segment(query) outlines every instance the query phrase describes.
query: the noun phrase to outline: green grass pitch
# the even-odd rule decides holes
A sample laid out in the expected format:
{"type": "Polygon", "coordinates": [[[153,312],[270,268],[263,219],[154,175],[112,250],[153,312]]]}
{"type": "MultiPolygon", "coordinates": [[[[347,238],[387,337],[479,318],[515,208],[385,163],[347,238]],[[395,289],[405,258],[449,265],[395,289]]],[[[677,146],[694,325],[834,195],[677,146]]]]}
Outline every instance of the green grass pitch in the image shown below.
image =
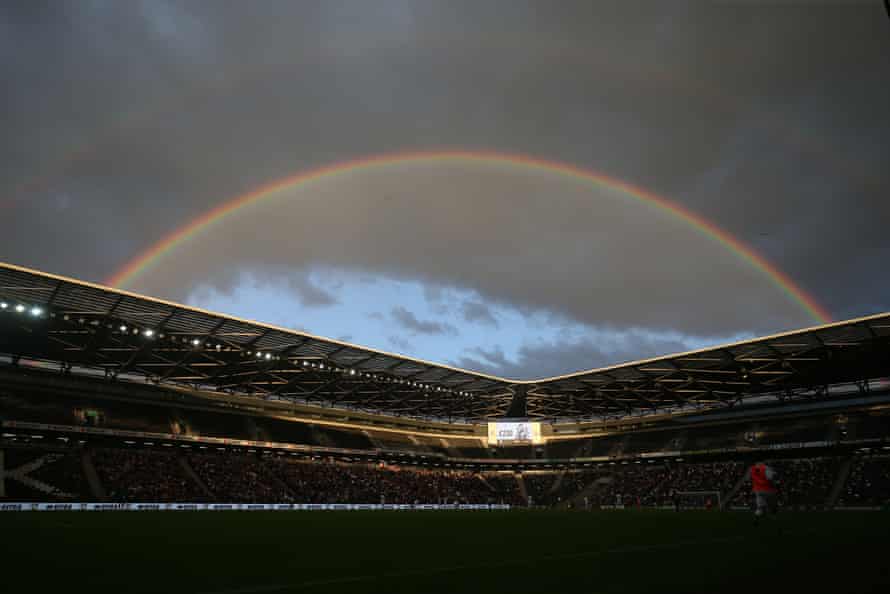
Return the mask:
{"type": "Polygon", "coordinates": [[[0,514],[2,582],[4,592],[97,592],[245,594],[305,592],[332,593],[529,593],[744,592],[831,593],[890,592],[890,514],[880,512],[787,513],[756,527],[749,513],[629,511],[611,512],[289,512],[25,512],[0,514]]]}

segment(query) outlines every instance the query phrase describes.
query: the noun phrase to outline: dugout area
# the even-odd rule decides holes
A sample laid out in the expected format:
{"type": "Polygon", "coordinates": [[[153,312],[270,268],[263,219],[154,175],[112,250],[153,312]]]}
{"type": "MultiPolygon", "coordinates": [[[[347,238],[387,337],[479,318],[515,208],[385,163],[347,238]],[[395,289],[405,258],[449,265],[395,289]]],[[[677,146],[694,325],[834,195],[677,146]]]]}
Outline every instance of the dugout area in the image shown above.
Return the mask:
{"type": "Polygon", "coordinates": [[[789,592],[888,592],[890,573],[886,559],[890,513],[782,513],[774,521],[755,526],[750,513],[635,511],[605,512],[358,512],[35,512],[3,515],[2,548],[4,592],[150,592],[228,594],[309,592],[330,593],[409,593],[480,592],[484,593],[789,592]]]}

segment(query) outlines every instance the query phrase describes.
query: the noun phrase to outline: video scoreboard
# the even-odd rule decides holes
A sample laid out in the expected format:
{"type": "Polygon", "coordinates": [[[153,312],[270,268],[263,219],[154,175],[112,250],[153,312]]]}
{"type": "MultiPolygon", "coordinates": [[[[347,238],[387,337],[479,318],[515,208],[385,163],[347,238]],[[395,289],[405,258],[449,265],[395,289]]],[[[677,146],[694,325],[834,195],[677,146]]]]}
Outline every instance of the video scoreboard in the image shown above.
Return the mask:
{"type": "Polygon", "coordinates": [[[541,432],[541,423],[529,421],[497,421],[488,423],[488,445],[503,445],[536,444],[542,443],[541,432]]]}

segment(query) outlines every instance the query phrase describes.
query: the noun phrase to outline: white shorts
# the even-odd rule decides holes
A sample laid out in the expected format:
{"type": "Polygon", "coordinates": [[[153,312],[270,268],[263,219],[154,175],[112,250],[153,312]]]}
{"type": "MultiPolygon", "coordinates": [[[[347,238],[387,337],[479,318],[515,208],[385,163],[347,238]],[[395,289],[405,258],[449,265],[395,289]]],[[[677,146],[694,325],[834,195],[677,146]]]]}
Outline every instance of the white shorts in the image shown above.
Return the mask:
{"type": "Polygon", "coordinates": [[[766,512],[775,513],[776,509],[776,493],[770,492],[755,492],[755,500],[756,512],[759,516],[766,512]]]}

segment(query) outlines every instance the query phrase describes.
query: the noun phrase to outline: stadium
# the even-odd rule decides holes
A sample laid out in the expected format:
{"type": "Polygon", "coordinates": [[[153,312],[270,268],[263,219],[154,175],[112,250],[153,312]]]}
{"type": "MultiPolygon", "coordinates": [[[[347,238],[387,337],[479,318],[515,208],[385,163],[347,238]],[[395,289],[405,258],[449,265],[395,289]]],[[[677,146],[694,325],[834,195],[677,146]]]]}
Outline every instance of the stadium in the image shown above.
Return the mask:
{"type": "Polygon", "coordinates": [[[238,2],[183,0],[58,2],[10,0],[0,3],[0,156],[0,593],[237,594],[495,594],[890,593],[890,166],[890,0],[846,2],[643,2],[572,0],[349,0],[238,2]]]}
{"type": "MultiPolygon", "coordinates": [[[[0,508],[22,514],[4,514],[6,557],[39,572],[40,558],[20,555],[35,546],[66,558],[71,574],[88,568],[90,585],[141,591],[445,591],[465,587],[538,591],[561,582],[645,592],[657,584],[680,591],[690,584],[672,568],[691,559],[714,570],[702,576],[730,592],[728,574],[742,590],[749,570],[770,572],[770,556],[781,550],[786,568],[804,564],[815,588],[844,581],[811,567],[812,560],[839,554],[875,584],[887,579],[886,565],[873,557],[882,549],[890,492],[890,314],[875,315],[727,345],[540,380],[515,381],[421,361],[7,264],[0,266],[1,388],[0,508]],[[763,459],[778,470],[780,514],[774,523],[754,526],[748,468],[763,459]],[[173,561],[182,554],[204,564],[233,555],[241,569],[213,576],[173,561]],[[165,572],[132,585],[126,558],[152,558],[165,572]],[[628,584],[625,577],[639,562],[659,573],[628,584]],[[91,550],[114,560],[112,569],[97,573],[91,550]],[[283,570],[291,554],[304,561],[296,575],[283,570]],[[541,569],[530,578],[522,569],[530,563],[541,569]]],[[[72,577],[63,570],[46,582],[61,585],[72,577]]],[[[771,572],[780,584],[789,574],[771,572]]]]}

